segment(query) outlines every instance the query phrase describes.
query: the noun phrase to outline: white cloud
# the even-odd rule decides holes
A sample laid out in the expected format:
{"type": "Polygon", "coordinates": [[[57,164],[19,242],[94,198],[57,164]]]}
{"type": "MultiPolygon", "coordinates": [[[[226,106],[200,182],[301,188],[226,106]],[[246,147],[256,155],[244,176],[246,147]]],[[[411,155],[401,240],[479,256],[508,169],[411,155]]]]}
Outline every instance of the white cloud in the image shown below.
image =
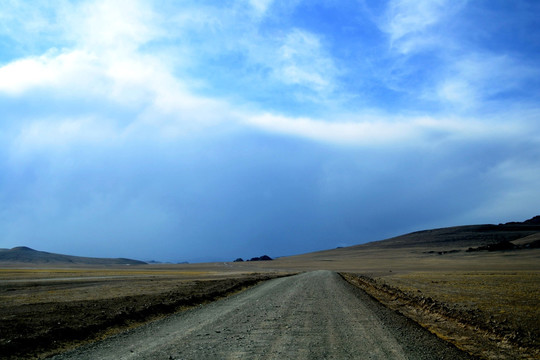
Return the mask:
{"type": "Polygon", "coordinates": [[[300,29],[295,29],[285,36],[283,43],[278,50],[278,57],[275,64],[270,64],[274,69],[275,76],[282,82],[286,84],[301,85],[321,93],[330,93],[334,88],[334,80],[337,70],[330,56],[326,54],[323,46],[320,40],[316,35],[300,29]]]}
{"type": "MultiPolygon", "coordinates": [[[[378,23],[393,47],[387,51],[378,36],[361,38],[373,31],[364,24],[332,44],[341,24],[327,35],[315,24],[300,28],[297,16],[307,15],[291,11],[297,0],[278,3],[271,0],[235,0],[231,2],[167,2],[115,0],[94,0],[54,2],[40,0],[36,2],[4,1],[0,7],[0,36],[9,41],[7,48],[22,47],[0,58],[0,97],[7,110],[0,134],[0,149],[8,155],[3,164],[7,176],[0,176],[5,194],[4,222],[13,238],[38,224],[44,237],[53,238],[57,227],[66,240],[86,224],[111,218],[103,233],[134,238],[123,224],[143,217],[142,225],[132,230],[142,238],[155,238],[156,227],[173,242],[184,237],[177,222],[188,214],[201,193],[233,182],[249,195],[240,194],[241,199],[256,198],[267,189],[249,189],[261,174],[285,173],[296,167],[311,182],[329,162],[340,165],[331,169],[346,180],[336,180],[330,202],[346,214],[369,210],[373,203],[392,202],[413,181],[409,178],[388,193],[388,183],[362,205],[362,200],[382,178],[395,178],[397,185],[404,168],[411,172],[420,190],[419,212],[432,212],[433,203],[459,202],[454,213],[477,206],[460,185],[486,190],[483,204],[463,217],[463,221],[476,217],[528,213],[538,207],[540,174],[535,156],[526,154],[540,142],[538,105],[517,112],[518,102],[501,101],[496,110],[512,104],[495,118],[492,103],[480,111],[468,111],[507,91],[524,91],[528,79],[540,76],[534,65],[525,66],[515,57],[476,53],[466,46],[448,47],[448,39],[456,39],[445,27],[459,26],[446,20],[462,6],[463,1],[391,0],[384,24],[378,23]],[[251,134],[261,132],[343,147],[340,155],[314,144],[279,147],[279,139],[270,150],[251,134]],[[312,114],[315,108],[324,110],[316,116],[286,115],[292,113],[312,114]],[[276,162],[276,150],[290,160],[276,162]],[[343,206],[342,201],[359,204],[352,210],[343,206]],[[332,50],[340,43],[347,47],[333,55],[332,50]],[[372,186],[357,186],[362,177],[372,186]],[[239,153],[232,141],[241,141],[239,153]],[[66,218],[73,231],[65,231],[66,218]],[[376,154],[374,160],[359,154],[376,154]]],[[[209,209],[232,202],[209,196],[208,205],[200,205],[195,217],[205,220],[209,209]]],[[[295,190],[286,177],[265,188],[295,190]]],[[[195,223],[189,233],[198,235],[200,226],[195,223]]],[[[221,214],[212,220],[221,224],[221,214]]],[[[410,202],[399,205],[409,210],[410,202]]]]}
{"type": "Polygon", "coordinates": [[[437,1],[429,0],[425,1],[419,0],[395,0],[390,2],[388,9],[388,17],[387,29],[393,42],[409,34],[419,32],[436,23],[442,15],[441,11],[445,8],[447,1],[437,1]]]}
{"type": "Polygon", "coordinates": [[[0,90],[9,94],[19,94],[31,87],[53,83],[55,79],[54,73],[45,71],[46,65],[43,60],[30,58],[13,62],[1,68],[0,69],[0,90]]]}
{"type": "Polygon", "coordinates": [[[62,148],[73,145],[98,144],[109,143],[118,139],[119,134],[118,130],[114,128],[113,122],[105,119],[87,118],[55,119],[37,120],[22,127],[19,134],[13,140],[13,146],[14,154],[23,154],[29,151],[36,151],[53,148],[62,148]]]}
{"type": "Polygon", "coordinates": [[[0,7],[0,35],[7,36],[3,40],[7,39],[11,40],[13,45],[29,51],[34,50],[33,45],[37,36],[45,39],[58,34],[61,30],[56,21],[59,9],[63,6],[64,1],[57,1],[53,2],[45,0],[36,0],[31,2],[10,0],[12,1],[2,1],[0,7]]]}
{"type": "Polygon", "coordinates": [[[274,0],[248,0],[251,5],[255,10],[259,16],[265,14],[269,7],[270,7],[274,0]]]}
{"type": "Polygon", "coordinates": [[[424,146],[427,142],[436,143],[437,137],[443,141],[447,139],[487,138],[495,136],[509,136],[525,131],[520,125],[492,124],[487,128],[481,121],[467,119],[450,119],[427,117],[400,117],[363,115],[355,115],[356,121],[340,121],[332,122],[327,120],[306,118],[293,118],[269,114],[255,115],[246,118],[246,123],[273,132],[302,137],[318,141],[345,145],[366,146],[412,144],[416,146],[424,146]]]}
{"type": "Polygon", "coordinates": [[[389,3],[385,20],[380,26],[382,30],[389,34],[391,45],[403,53],[409,53],[421,48],[436,44],[440,46],[442,45],[438,42],[442,39],[437,39],[433,33],[427,32],[434,26],[447,16],[456,13],[467,2],[464,0],[453,1],[445,0],[394,0],[389,3]]]}
{"type": "MultiPolygon", "coordinates": [[[[56,92],[70,99],[92,96],[130,108],[137,109],[138,115],[132,120],[131,131],[154,126],[159,134],[180,134],[191,130],[199,125],[206,126],[227,121],[235,122],[237,115],[233,105],[220,100],[194,94],[189,82],[177,76],[169,60],[161,59],[158,53],[147,54],[139,48],[164,32],[155,23],[156,16],[151,9],[138,2],[127,4],[121,0],[88,2],[77,6],[65,6],[63,12],[67,37],[73,40],[73,46],[59,50],[53,49],[40,56],[30,57],[12,62],[0,68],[0,92],[18,96],[35,89],[45,89],[51,94],[56,92]]],[[[286,84],[300,86],[322,96],[332,91],[336,68],[316,35],[300,29],[294,29],[279,40],[271,38],[254,46],[244,44],[244,50],[251,54],[250,61],[271,68],[274,79],[286,84]]],[[[261,10],[270,5],[269,1],[251,4],[261,10]]],[[[187,43],[188,50],[175,53],[193,55],[192,43],[187,43]]],[[[213,24],[213,14],[207,14],[213,24]]],[[[227,26],[227,20],[223,19],[222,26],[227,26]]],[[[99,116],[98,108],[95,116],[99,116]]]]}
{"type": "Polygon", "coordinates": [[[158,17],[148,2],[133,0],[100,0],[96,1],[83,3],[72,8],[67,8],[65,16],[65,31],[67,36],[75,41],[78,45],[86,48],[112,51],[116,53],[123,51],[132,51],[160,35],[160,31],[156,24],[158,17]]]}
{"type": "Polygon", "coordinates": [[[60,90],[68,88],[72,91],[77,90],[92,93],[98,88],[103,87],[100,83],[103,79],[100,68],[101,62],[96,55],[84,51],[76,50],[60,53],[55,49],[53,49],[42,56],[26,58],[12,62],[0,68],[0,92],[4,92],[12,95],[16,95],[35,88],[46,88],[50,90],[60,90]]]}
{"type": "MultiPolygon", "coordinates": [[[[428,82],[417,82],[406,78],[406,85],[398,88],[401,92],[409,86],[413,89],[412,94],[419,94],[421,98],[441,103],[445,109],[463,113],[477,110],[481,107],[498,105],[490,100],[501,95],[503,99],[507,93],[526,88],[528,80],[540,77],[540,68],[523,63],[523,58],[514,57],[511,52],[492,52],[483,50],[479,40],[468,37],[466,41],[460,40],[462,30],[471,25],[468,18],[464,20],[462,28],[459,26],[461,21],[459,12],[467,6],[467,0],[450,1],[446,0],[392,0],[389,4],[383,21],[379,23],[380,29],[388,34],[391,48],[397,52],[396,65],[401,69],[411,69],[411,63],[419,61],[420,57],[419,52],[424,51],[435,57],[433,61],[434,69],[421,71],[429,75],[428,82]]],[[[400,73],[396,72],[388,83],[401,80],[400,73]]],[[[479,38],[487,36],[488,30],[476,29],[483,34],[479,38]]],[[[508,103],[498,98],[497,103],[508,103]]],[[[509,25],[516,20],[508,18],[509,25]]],[[[467,12],[464,17],[470,16],[467,12]]]]}
{"type": "MultiPolygon", "coordinates": [[[[127,134],[153,133],[163,137],[176,137],[197,129],[207,129],[213,125],[226,123],[234,127],[240,123],[269,131],[333,143],[359,145],[403,142],[420,139],[435,133],[443,137],[478,136],[503,133],[508,129],[490,124],[484,126],[481,119],[477,120],[422,116],[401,117],[384,115],[368,116],[361,113],[341,120],[287,117],[268,110],[243,110],[242,106],[219,99],[196,95],[189,81],[178,76],[170,62],[161,58],[158,53],[145,53],[140,46],[160,37],[163,31],[156,23],[157,15],[144,3],[119,1],[91,1],[78,6],[65,8],[75,15],[65,25],[66,29],[73,25],[73,47],[59,50],[52,49],[43,55],[14,61],[0,68],[0,92],[18,96],[33,89],[45,89],[51,93],[57,92],[70,99],[92,96],[122,107],[137,110],[128,125],[121,129],[107,125],[107,116],[96,109],[89,122],[86,116],[58,120],[58,124],[51,124],[52,120],[37,119],[35,124],[22,132],[21,143],[28,144],[34,141],[52,146],[61,138],[86,139],[111,136],[112,131],[127,134]],[[37,140],[40,132],[52,141],[37,140]],[[95,128],[102,125],[105,130],[101,133],[95,128]]],[[[314,94],[324,101],[336,90],[337,67],[325,48],[324,38],[303,29],[293,29],[280,38],[265,38],[262,44],[244,44],[240,41],[251,62],[267,66],[276,80],[285,84],[303,87],[303,94],[314,94]]],[[[523,72],[520,64],[506,57],[488,57],[470,56],[455,64],[453,70],[444,77],[427,96],[466,108],[501,89],[509,89],[534,72],[523,72]]],[[[393,1],[390,7],[391,20],[388,29],[393,41],[400,41],[412,34],[417,35],[439,20],[446,2],[404,1],[393,1]]],[[[266,9],[270,1],[252,2],[256,8],[266,9]]]]}
{"type": "MultiPolygon", "coordinates": [[[[38,120],[22,130],[17,139],[17,148],[55,147],[86,142],[98,142],[100,137],[107,139],[153,133],[162,138],[175,138],[196,129],[203,129],[225,122],[234,126],[243,119],[244,124],[268,131],[307,138],[318,141],[350,145],[362,145],[393,144],[421,139],[428,135],[436,133],[445,137],[486,136],[507,133],[509,129],[491,124],[488,131],[481,122],[468,119],[441,119],[426,117],[400,117],[380,115],[355,115],[353,120],[344,120],[331,121],[327,119],[293,118],[269,113],[263,114],[252,111],[233,110],[232,104],[217,100],[194,95],[155,58],[134,54],[129,58],[98,57],[81,51],[75,51],[68,53],[52,52],[42,57],[22,60],[0,68],[0,90],[13,94],[44,86],[76,96],[87,95],[89,90],[96,96],[115,101],[122,106],[139,108],[138,114],[123,128],[114,127],[97,109],[93,119],[87,118],[38,120]]],[[[463,94],[463,89],[453,89],[458,97],[463,94]]],[[[295,57],[293,49],[285,55],[295,57]]],[[[450,99],[450,92],[445,96],[450,99]]]]}
{"type": "MultiPolygon", "coordinates": [[[[162,137],[173,138],[189,132],[206,128],[233,119],[234,111],[224,102],[192,94],[170,71],[159,59],[134,53],[126,57],[100,56],[77,50],[65,53],[51,52],[37,58],[30,58],[17,61],[0,68],[0,91],[15,96],[37,89],[46,90],[47,95],[57,94],[67,101],[87,100],[89,96],[108,103],[114,103],[121,108],[136,110],[136,115],[127,121],[126,129],[116,130],[134,134],[156,134],[162,137]]],[[[108,120],[99,121],[50,119],[46,121],[37,118],[33,126],[22,130],[22,144],[62,145],[67,142],[73,144],[82,136],[86,139],[93,134],[109,135],[115,129],[108,129],[102,133],[97,129],[101,126],[107,128],[108,120]],[[75,130],[81,130],[81,134],[75,134],[75,130]]],[[[95,108],[92,117],[96,119],[109,117],[101,109],[95,108]]]]}
{"type": "Polygon", "coordinates": [[[56,92],[68,98],[96,96],[108,101],[112,100],[124,104],[138,104],[150,102],[154,99],[157,91],[165,93],[173,87],[175,82],[162,64],[154,57],[141,56],[136,53],[114,55],[77,49],[60,52],[53,49],[40,57],[31,57],[15,61],[0,68],[0,91],[12,95],[19,95],[35,89],[46,89],[48,93],[56,92]]]}
{"type": "Polygon", "coordinates": [[[435,92],[440,100],[459,106],[464,109],[469,109],[486,103],[490,97],[517,89],[521,89],[526,81],[540,76],[540,69],[523,64],[518,60],[505,55],[498,55],[473,53],[464,57],[456,58],[446,74],[443,74],[435,92]]]}
{"type": "MultiPolygon", "coordinates": [[[[196,95],[189,90],[185,82],[174,75],[170,62],[160,57],[160,53],[145,54],[138,47],[153,39],[161,30],[153,24],[154,16],[150,8],[139,3],[120,1],[98,1],[83,3],[77,6],[66,6],[64,10],[65,27],[70,33],[65,35],[74,41],[73,46],[58,50],[53,48],[40,56],[32,56],[11,62],[0,68],[0,92],[14,96],[24,96],[28,92],[39,89],[41,96],[51,96],[75,103],[79,99],[86,101],[90,96],[96,101],[133,110],[135,115],[129,121],[127,132],[141,134],[153,129],[152,133],[171,137],[221,122],[223,118],[230,120],[224,115],[227,105],[223,102],[196,95]]],[[[23,129],[21,139],[35,139],[37,144],[47,145],[62,144],[61,138],[79,138],[72,133],[76,129],[97,134],[96,129],[89,130],[90,123],[85,120],[83,127],[79,120],[58,118],[45,121],[37,118],[33,127],[23,129]],[[38,140],[38,132],[43,132],[42,140],[38,140]]],[[[106,126],[107,116],[98,106],[93,111],[91,127],[106,126]]],[[[29,145],[31,141],[20,142],[29,145]]]]}
{"type": "Polygon", "coordinates": [[[449,102],[454,105],[458,105],[464,108],[469,108],[478,101],[477,94],[470,82],[465,79],[455,78],[445,79],[440,85],[439,83],[436,94],[443,102],[449,102]]]}

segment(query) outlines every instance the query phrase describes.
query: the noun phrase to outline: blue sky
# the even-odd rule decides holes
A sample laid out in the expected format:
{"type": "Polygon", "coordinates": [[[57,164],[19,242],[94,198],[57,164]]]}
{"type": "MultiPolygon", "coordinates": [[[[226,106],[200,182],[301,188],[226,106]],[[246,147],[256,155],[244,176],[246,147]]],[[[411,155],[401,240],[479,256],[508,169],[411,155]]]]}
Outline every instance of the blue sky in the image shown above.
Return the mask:
{"type": "Polygon", "coordinates": [[[357,244],[423,229],[464,224],[522,221],[540,213],[540,5],[535,1],[312,0],[156,1],[26,1],[0,0],[0,247],[28,246],[41,250],[87,256],[122,257],[168,261],[217,261],[262,255],[279,256],[357,244]]]}

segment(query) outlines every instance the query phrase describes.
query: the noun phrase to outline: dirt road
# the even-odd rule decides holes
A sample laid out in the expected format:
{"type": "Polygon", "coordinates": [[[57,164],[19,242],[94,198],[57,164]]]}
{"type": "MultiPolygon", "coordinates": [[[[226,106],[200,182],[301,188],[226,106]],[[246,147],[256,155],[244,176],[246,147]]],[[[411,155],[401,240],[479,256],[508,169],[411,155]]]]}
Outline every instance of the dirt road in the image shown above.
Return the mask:
{"type": "Polygon", "coordinates": [[[271,280],[244,292],[199,308],[181,313],[54,358],[58,360],[63,359],[431,359],[471,359],[467,355],[448,345],[407,319],[387,309],[343,280],[338,274],[327,271],[316,271],[295,276],[271,280]]]}

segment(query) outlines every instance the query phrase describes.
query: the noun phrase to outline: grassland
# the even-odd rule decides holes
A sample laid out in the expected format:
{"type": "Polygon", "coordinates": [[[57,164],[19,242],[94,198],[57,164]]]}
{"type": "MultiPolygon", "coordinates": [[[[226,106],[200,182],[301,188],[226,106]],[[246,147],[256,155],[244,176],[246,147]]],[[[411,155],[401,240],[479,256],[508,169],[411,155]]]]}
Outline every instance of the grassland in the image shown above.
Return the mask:
{"type": "Polygon", "coordinates": [[[414,320],[441,338],[482,359],[536,359],[540,357],[539,326],[540,312],[538,308],[540,281],[540,272],[498,272],[416,273],[405,274],[373,278],[356,274],[345,273],[341,275],[352,284],[361,288],[387,306],[414,320]]]}
{"type": "Polygon", "coordinates": [[[295,270],[327,269],[340,272],[353,284],[363,289],[387,306],[396,310],[419,323],[432,332],[462,349],[483,359],[540,359],[540,249],[493,252],[469,252],[463,251],[439,255],[431,246],[402,247],[398,248],[361,247],[338,249],[280,259],[271,264],[276,268],[295,270]]]}
{"type": "Polygon", "coordinates": [[[267,262],[219,263],[182,265],[104,266],[46,266],[23,264],[2,265],[0,269],[0,353],[3,357],[26,358],[47,354],[133,326],[167,314],[206,302],[242,289],[264,279],[299,272],[323,269],[340,272],[350,282],[363,289],[383,303],[416,321],[440,337],[481,358],[488,359],[540,359],[540,249],[531,247],[505,251],[482,251],[468,252],[467,249],[496,243],[502,240],[521,245],[532,244],[539,239],[540,226],[513,224],[508,226],[479,226],[419,232],[381,242],[281,258],[267,262]]]}
{"type": "Polygon", "coordinates": [[[408,293],[420,293],[425,297],[429,297],[448,304],[459,304],[464,311],[477,310],[485,316],[484,323],[494,323],[507,324],[509,328],[513,328],[527,336],[527,329],[536,330],[527,337],[536,346],[540,346],[540,335],[537,321],[540,317],[539,295],[540,283],[540,272],[533,272],[518,271],[514,272],[481,272],[429,273],[425,272],[404,274],[383,278],[386,283],[408,293]]]}
{"type": "Polygon", "coordinates": [[[228,267],[212,264],[196,265],[188,268],[184,265],[129,268],[33,268],[0,268],[0,358],[41,358],[83,343],[95,340],[160,317],[223,297],[270,278],[286,274],[282,272],[270,272],[260,273],[233,271],[228,267]]]}

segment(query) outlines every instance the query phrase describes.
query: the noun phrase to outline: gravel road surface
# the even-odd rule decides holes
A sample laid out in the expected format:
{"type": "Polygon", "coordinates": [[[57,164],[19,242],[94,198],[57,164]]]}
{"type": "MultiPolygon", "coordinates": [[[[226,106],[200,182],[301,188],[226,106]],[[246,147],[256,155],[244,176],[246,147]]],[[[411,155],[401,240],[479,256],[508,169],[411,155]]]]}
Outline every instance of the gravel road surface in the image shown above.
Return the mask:
{"type": "Polygon", "coordinates": [[[270,280],[241,293],[219,301],[187,311],[55,357],[56,360],[75,359],[293,359],[472,359],[467,355],[447,344],[406,318],[387,309],[360,290],[345,282],[338,274],[328,271],[316,271],[295,276],[270,280]]]}

